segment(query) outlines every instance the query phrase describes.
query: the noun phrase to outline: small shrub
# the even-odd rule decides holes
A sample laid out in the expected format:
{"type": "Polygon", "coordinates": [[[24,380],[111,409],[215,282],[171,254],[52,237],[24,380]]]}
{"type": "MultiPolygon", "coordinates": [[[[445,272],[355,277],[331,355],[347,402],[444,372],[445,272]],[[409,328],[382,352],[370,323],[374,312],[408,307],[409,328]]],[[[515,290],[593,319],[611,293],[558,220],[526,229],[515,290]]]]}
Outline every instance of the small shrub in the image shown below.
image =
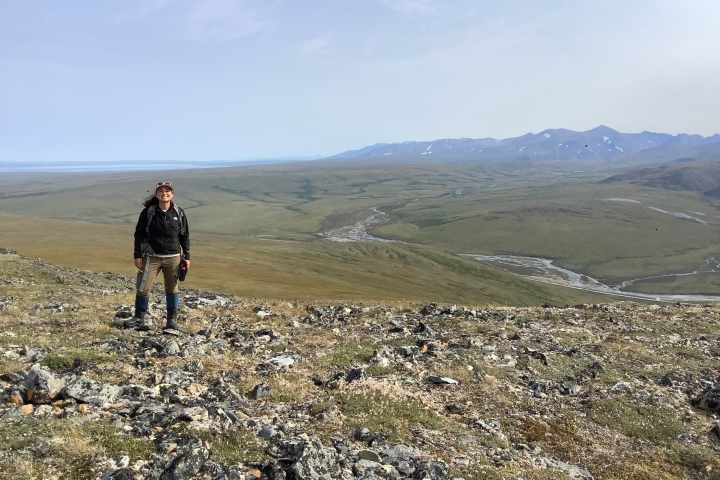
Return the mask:
{"type": "Polygon", "coordinates": [[[76,359],[89,363],[98,364],[111,362],[115,360],[114,356],[86,350],[73,350],[60,353],[51,353],[46,355],[40,363],[55,371],[68,369],[72,367],[76,359]]]}
{"type": "Polygon", "coordinates": [[[558,444],[575,441],[577,440],[577,428],[574,422],[568,416],[562,416],[548,420],[546,423],[529,417],[525,419],[521,427],[521,433],[525,441],[530,442],[545,442],[554,444],[558,444]]]}
{"type": "Polygon", "coordinates": [[[340,409],[344,414],[373,431],[385,434],[392,441],[403,441],[410,427],[419,424],[431,429],[438,429],[443,425],[443,419],[437,413],[424,407],[417,399],[409,398],[394,398],[377,391],[373,391],[366,393],[341,393],[335,396],[340,409]]]}
{"type": "Polygon", "coordinates": [[[502,480],[503,477],[496,471],[489,467],[469,467],[464,469],[458,468],[451,468],[449,478],[462,478],[466,480],[502,480]]]}
{"type": "Polygon", "coordinates": [[[674,411],[666,407],[656,406],[638,406],[633,404],[627,399],[620,397],[609,397],[596,402],[590,409],[590,418],[600,424],[619,431],[624,434],[658,443],[668,443],[674,441],[682,431],[682,424],[677,418],[674,411]]]}
{"type": "Polygon", "coordinates": [[[395,368],[391,367],[384,367],[377,364],[373,364],[366,369],[366,373],[371,376],[380,376],[395,373],[395,368]]]}
{"type": "Polygon", "coordinates": [[[0,478],[46,478],[42,471],[45,467],[43,460],[50,459],[57,469],[68,473],[62,478],[88,478],[92,476],[91,467],[96,455],[103,454],[112,457],[127,455],[134,459],[149,459],[156,450],[154,444],[149,440],[122,435],[110,424],[106,422],[89,423],[79,425],[56,419],[23,418],[0,423],[0,443],[5,451],[27,458],[32,464],[27,468],[20,464],[1,465],[5,469],[0,471],[0,478]],[[28,457],[27,451],[29,446],[33,453],[28,457]]]}
{"type": "Polygon", "coordinates": [[[270,459],[258,437],[252,433],[244,430],[235,430],[216,435],[203,431],[194,431],[191,433],[204,441],[208,442],[211,448],[211,460],[229,465],[237,464],[241,462],[260,461],[270,459]]]}
{"type": "Polygon", "coordinates": [[[357,342],[350,342],[343,345],[339,345],[332,350],[327,357],[321,358],[321,363],[330,366],[344,367],[356,364],[367,364],[372,357],[375,350],[371,347],[357,342]]]}
{"type": "Polygon", "coordinates": [[[698,478],[705,479],[716,478],[720,473],[720,460],[715,453],[708,449],[698,446],[688,446],[670,450],[665,452],[669,461],[678,465],[689,473],[692,473],[693,478],[698,478]]]}

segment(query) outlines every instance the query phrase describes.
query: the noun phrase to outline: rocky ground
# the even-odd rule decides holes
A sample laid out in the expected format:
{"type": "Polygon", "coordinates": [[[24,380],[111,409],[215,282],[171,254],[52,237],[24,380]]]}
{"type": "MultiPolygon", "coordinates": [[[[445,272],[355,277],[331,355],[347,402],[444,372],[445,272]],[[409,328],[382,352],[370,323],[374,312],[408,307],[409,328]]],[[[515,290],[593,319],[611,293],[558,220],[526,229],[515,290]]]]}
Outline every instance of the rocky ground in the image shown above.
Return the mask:
{"type": "MultiPolygon", "coordinates": [[[[429,304],[359,305],[250,300],[184,290],[180,336],[167,335],[157,328],[147,332],[121,329],[121,322],[132,315],[133,280],[113,273],[93,273],[56,266],[0,248],[0,478],[333,479],[607,479],[720,478],[720,384],[720,308],[716,305],[642,305],[633,303],[523,308],[477,308],[429,304]]],[[[156,325],[162,322],[164,295],[156,289],[151,306],[156,325]]]]}

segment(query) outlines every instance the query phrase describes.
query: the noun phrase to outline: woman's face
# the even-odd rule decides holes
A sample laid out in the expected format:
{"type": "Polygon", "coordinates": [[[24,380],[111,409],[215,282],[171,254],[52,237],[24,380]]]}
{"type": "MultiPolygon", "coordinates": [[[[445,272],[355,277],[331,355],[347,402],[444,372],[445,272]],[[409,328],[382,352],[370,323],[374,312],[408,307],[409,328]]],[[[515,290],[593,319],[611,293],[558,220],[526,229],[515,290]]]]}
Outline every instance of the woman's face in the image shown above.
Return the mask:
{"type": "Polygon", "coordinates": [[[172,200],[173,196],[173,192],[170,188],[166,187],[161,187],[157,189],[156,194],[156,196],[160,202],[168,202],[172,200]]]}

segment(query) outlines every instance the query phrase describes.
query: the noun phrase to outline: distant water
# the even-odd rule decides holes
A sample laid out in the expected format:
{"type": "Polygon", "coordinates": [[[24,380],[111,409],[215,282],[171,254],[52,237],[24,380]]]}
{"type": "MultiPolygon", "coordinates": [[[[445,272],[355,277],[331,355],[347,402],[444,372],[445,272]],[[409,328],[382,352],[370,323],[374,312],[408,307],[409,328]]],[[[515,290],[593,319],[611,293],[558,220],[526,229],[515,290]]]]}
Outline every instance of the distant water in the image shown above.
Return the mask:
{"type": "Polygon", "coordinates": [[[0,162],[0,172],[36,173],[47,172],[121,172],[146,171],[172,169],[174,170],[183,169],[214,168],[240,166],[260,165],[291,162],[292,161],[305,161],[318,159],[323,157],[290,157],[277,159],[257,160],[229,161],[144,161],[83,162],[31,163],[7,162],[0,162]]]}
{"type": "Polygon", "coordinates": [[[695,271],[691,272],[645,277],[626,281],[616,286],[609,286],[587,275],[581,274],[553,265],[552,259],[506,255],[460,254],[481,261],[499,264],[507,269],[520,268],[524,270],[525,274],[513,272],[517,274],[535,280],[599,293],[653,301],[670,302],[692,302],[697,303],[720,302],[720,296],[714,295],[650,294],[624,291],[622,289],[640,281],[664,277],[672,277],[696,275],[699,273],[712,274],[719,273],[714,269],[718,262],[713,256],[706,260],[711,269],[701,272],[695,271]]]}

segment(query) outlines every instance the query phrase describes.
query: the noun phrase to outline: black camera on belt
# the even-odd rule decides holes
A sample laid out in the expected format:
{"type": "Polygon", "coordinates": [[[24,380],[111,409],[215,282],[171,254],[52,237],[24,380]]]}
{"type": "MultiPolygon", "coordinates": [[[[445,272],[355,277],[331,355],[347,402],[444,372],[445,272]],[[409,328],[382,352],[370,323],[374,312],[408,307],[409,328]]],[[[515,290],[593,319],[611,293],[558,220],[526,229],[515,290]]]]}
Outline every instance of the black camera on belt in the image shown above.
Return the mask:
{"type": "Polygon", "coordinates": [[[178,280],[180,281],[184,281],[186,277],[188,269],[187,261],[183,258],[181,261],[178,273],[178,280]]]}

